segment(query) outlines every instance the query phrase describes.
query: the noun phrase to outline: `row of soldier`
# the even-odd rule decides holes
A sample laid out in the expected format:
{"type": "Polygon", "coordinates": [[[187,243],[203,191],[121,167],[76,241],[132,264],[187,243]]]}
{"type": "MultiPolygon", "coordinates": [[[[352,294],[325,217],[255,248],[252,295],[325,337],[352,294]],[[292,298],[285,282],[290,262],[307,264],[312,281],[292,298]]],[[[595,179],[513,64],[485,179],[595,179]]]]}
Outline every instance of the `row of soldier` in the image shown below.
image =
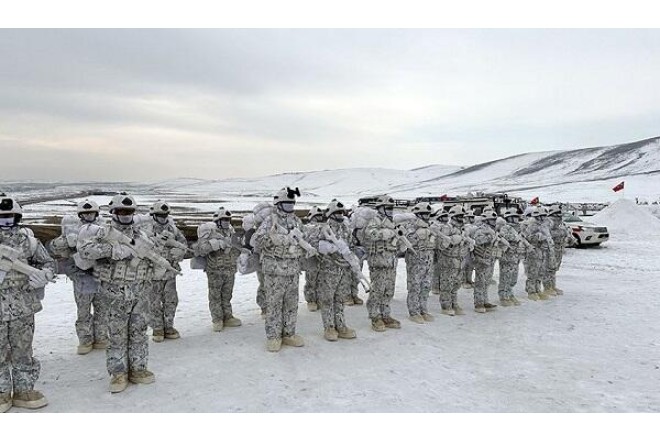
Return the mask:
{"type": "Polygon", "coordinates": [[[99,205],[87,199],[78,204],[77,215],[63,218],[62,234],[44,247],[27,228],[20,227],[22,211],[16,200],[3,194],[0,211],[0,296],[2,335],[0,362],[0,412],[12,407],[37,408],[47,405],[44,395],[34,389],[41,365],[32,355],[35,313],[41,310],[44,288],[59,271],[73,280],[78,315],[75,326],[79,341],[78,353],[84,355],[95,349],[105,349],[110,392],[123,392],[129,383],[152,383],[156,376],[148,370],[148,326],[154,342],[180,338],[173,324],[178,301],[175,278],[181,271],[179,264],[187,255],[195,254],[190,267],[204,270],[208,280],[208,295],[213,331],[242,325],[233,315],[231,302],[236,271],[257,274],[259,285],[256,299],[265,321],[267,351],[278,352],[282,345],[301,347],[305,341],[296,331],[300,272],[305,271],[304,296],[310,311],[320,310],[325,340],[354,339],[357,333],[345,324],[344,304],[363,304],[357,293],[360,283],[368,293],[367,308],[373,331],[381,332],[402,327],[391,313],[398,257],[404,255],[407,272],[407,304],[410,321],[421,324],[434,320],[428,309],[429,292],[439,293],[442,315],[464,315],[456,296],[463,282],[471,282],[474,267],[474,310],[482,314],[497,307],[488,301],[488,289],[497,259],[500,267],[499,297],[502,307],[521,304],[513,294],[521,260],[527,276],[526,290],[530,300],[544,300],[562,292],[554,285],[564,248],[571,237],[561,219],[560,207],[530,209],[524,222],[515,207],[500,215],[489,209],[477,216],[460,206],[434,212],[431,206],[422,202],[407,213],[394,214],[394,200],[386,195],[379,197],[373,210],[364,206],[349,210],[340,201],[332,200],[326,208],[312,207],[304,225],[294,212],[298,189],[284,188],[275,195],[272,204],[262,203],[243,219],[244,236],[238,237],[231,224],[232,213],[221,206],[211,221],[198,227],[198,241],[189,245],[171,218],[169,204],[159,201],[151,207],[148,221],[138,217],[136,199],[125,193],[114,196],[109,204],[111,222],[101,222],[99,205]],[[365,259],[369,268],[369,279],[361,273],[365,259]]]}

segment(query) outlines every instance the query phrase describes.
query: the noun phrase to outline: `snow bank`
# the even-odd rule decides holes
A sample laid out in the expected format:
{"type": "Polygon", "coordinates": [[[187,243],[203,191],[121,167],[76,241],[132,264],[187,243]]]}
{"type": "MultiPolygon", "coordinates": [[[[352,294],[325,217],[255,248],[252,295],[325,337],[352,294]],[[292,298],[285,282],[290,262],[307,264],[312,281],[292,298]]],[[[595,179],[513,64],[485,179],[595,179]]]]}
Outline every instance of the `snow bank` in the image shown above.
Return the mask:
{"type": "Polygon", "coordinates": [[[606,226],[610,232],[620,235],[625,235],[629,237],[647,238],[653,236],[660,236],[660,219],[657,218],[646,209],[637,205],[632,201],[628,199],[622,198],[613,203],[608,207],[595,215],[590,219],[590,223],[606,226]]]}

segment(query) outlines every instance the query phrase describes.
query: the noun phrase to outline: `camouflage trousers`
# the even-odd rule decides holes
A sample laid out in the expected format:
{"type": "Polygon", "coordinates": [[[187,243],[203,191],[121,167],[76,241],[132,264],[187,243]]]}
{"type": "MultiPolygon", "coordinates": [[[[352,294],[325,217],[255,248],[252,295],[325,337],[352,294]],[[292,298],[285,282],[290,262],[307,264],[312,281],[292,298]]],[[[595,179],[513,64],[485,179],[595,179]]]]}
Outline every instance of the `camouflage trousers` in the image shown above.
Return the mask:
{"type": "Polygon", "coordinates": [[[118,285],[101,281],[101,291],[109,301],[108,325],[109,337],[109,345],[106,352],[107,371],[112,375],[147,369],[148,359],[147,314],[149,292],[151,288],[149,282],[136,282],[126,285],[118,285]]]}
{"type": "Polygon", "coordinates": [[[458,306],[457,294],[462,282],[462,259],[458,257],[450,257],[440,255],[436,266],[438,273],[437,289],[439,293],[441,306],[443,310],[453,309],[458,306]]]}
{"type": "Polygon", "coordinates": [[[41,366],[39,361],[33,357],[33,351],[32,346],[35,327],[34,315],[28,315],[17,319],[0,323],[0,393],[13,392],[20,392],[32,390],[40,374],[41,366]]]}
{"type": "Polygon", "coordinates": [[[352,270],[330,263],[323,263],[320,268],[318,282],[318,301],[321,313],[322,322],[325,329],[330,328],[335,328],[337,329],[345,327],[344,307],[345,293],[350,292],[350,288],[353,278],[352,270]]]}
{"type": "Polygon", "coordinates": [[[265,332],[268,339],[280,338],[294,335],[296,328],[299,293],[299,274],[286,276],[264,273],[264,282],[266,306],[265,332]]]}
{"type": "MultiPolygon", "coordinates": [[[[360,280],[357,274],[351,272],[350,290],[344,293],[344,301],[351,299],[355,299],[358,298],[359,288],[360,284],[360,280]]],[[[363,269],[364,265],[364,260],[360,260],[360,269],[363,269]]]]}
{"type": "Polygon", "coordinates": [[[439,288],[439,274],[440,276],[439,267],[439,253],[435,250],[433,258],[433,264],[431,280],[431,292],[435,295],[440,295],[439,288]]]}
{"type": "Polygon", "coordinates": [[[542,281],[545,289],[554,288],[556,287],[556,275],[561,265],[563,257],[564,249],[563,247],[560,248],[556,247],[550,251],[554,253],[554,260],[552,260],[553,265],[548,264],[546,270],[543,275],[542,281]]]}
{"type": "Polygon", "coordinates": [[[462,282],[470,284],[474,283],[473,274],[475,270],[474,259],[471,253],[467,253],[469,254],[464,258],[463,262],[462,275],[462,282]]]}
{"type": "Polygon", "coordinates": [[[318,302],[319,270],[319,263],[317,259],[308,259],[311,261],[308,267],[305,271],[305,283],[303,289],[305,301],[309,303],[314,301],[314,303],[318,302]]]}
{"type": "Polygon", "coordinates": [[[149,310],[150,326],[155,330],[161,330],[173,328],[175,315],[178,304],[178,297],[176,285],[176,278],[172,278],[167,280],[153,280],[151,283],[151,290],[149,298],[150,303],[149,310]]]}
{"type": "Polygon", "coordinates": [[[392,268],[369,268],[370,278],[372,284],[372,288],[369,294],[366,304],[370,320],[374,320],[378,318],[391,317],[391,311],[390,303],[394,295],[396,276],[396,267],[392,268]]]}
{"type": "Polygon", "coordinates": [[[257,270],[256,272],[258,280],[258,286],[256,300],[257,305],[260,307],[262,313],[265,313],[266,309],[265,289],[264,286],[264,274],[261,270],[257,270]]]}
{"type": "Polygon", "coordinates": [[[207,270],[208,286],[208,292],[209,308],[213,323],[220,323],[233,316],[231,303],[235,279],[235,271],[232,269],[221,271],[207,270]]]}
{"type": "Polygon", "coordinates": [[[407,305],[410,316],[425,314],[428,313],[428,300],[434,268],[434,251],[430,250],[428,251],[417,251],[417,254],[407,253],[405,258],[407,271],[407,305]]]}
{"type": "Polygon", "coordinates": [[[475,257],[474,260],[475,275],[474,292],[474,303],[475,307],[482,306],[486,303],[488,303],[488,289],[490,282],[493,278],[495,262],[494,258],[483,258],[475,257]]]}
{"type": "Polygon", "coordinates": [[[78,271],[71,276],[73,283],[74,298],[77,306],[77,318],[75,326],[80,345],[87,345],[96,342],[103,342],[108,340],[107,321],[107,312],[108,308],[107,301],[99,291],[99,283],[92,275],[82,271],[78,271]]]}
{"type": "Polygon", "coordinates": [[[524,261],[524,265],[526,277],[526,291],[528,294],[534,294],[542,292],[542,280],[544,260],[529,255],[524,261]]]}
{"type": "Polygon", "coordinates": [[[513,292],[513,287],[517,284],[520,262],[518,259],[499,259],[499,268],[500,272],[499,276],[498,293],[500,300],[510,300],[514,297],[513,292]]]}

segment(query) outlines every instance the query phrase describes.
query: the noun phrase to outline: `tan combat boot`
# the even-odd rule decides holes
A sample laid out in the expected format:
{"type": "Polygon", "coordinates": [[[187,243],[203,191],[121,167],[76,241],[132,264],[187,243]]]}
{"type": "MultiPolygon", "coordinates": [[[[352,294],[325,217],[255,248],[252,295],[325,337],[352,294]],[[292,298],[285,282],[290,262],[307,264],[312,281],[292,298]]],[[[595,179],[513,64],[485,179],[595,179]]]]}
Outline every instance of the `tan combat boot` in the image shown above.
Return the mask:
{"type": "Polygon", "coordinates": [[[372,319],[372,329],[377,332],[383,332],[387,329],[386,328],[385,324],[382,319],[378,318],[376,319],[372,319]]]}
{"type": "Polygon", "coordinates": [[[482,305],[476,305],[474,309],[476,313],[486,313],[486,308],[482,305]]]}
{"type": "Polygon", "coordinates": [[[363,305],[364,301],[356,295],[353,299],[354,305],[363,305]]]}
{"type": "Polygon", "coordinates": [[[128,381],[135,384],[152,384],[155,380],[155,375],[150,371],[146,369],[141,370],[134,370],[129,372],[128,377],[128,381]]]}
{"type": "Polygon", "coordinates": [[[424,318],[420,315],[412,315],[408,318],[413,322],[419,324],[425,324],[425,322],[424,318]]]}
{"type": "Polygon", "coordinates": [[[108,348],[108,341],[104,340],[99,340],[101,341],[95,341],[93,345],[94,350],[95,349],[104,350],[108,348]]]}
{"type": "Polygon", "coordinates": [[[152,336],[152,340],[155,342],[163,342],[165,337],[164,332],[162,329],[154,329],[153,332],[152,336]]]}
{"type": "Polygon", "coordinates": [[[180,337],[180,333],[174,328],[166,328],[164,331],[164,338],[167,339],[179,339],[180,337]]]}
{"type": "Polygon", "coordinates": [[[383,317],[383,322],[387,328],[396,329],[400,329],[401,327],[401,323],[397,320],[391,317],[383,317]]]}
{"type": "Polygon", "coordinates": [[[465,313],[461,307],[457,305],[456,304],[453,308],[455,315],[465,315],[465,313]]]}
{"type": "Polygon", "coordinates": [[[533,294],[528,294],[528,299],[533,301],[537,301],[540,300],[539,295],[535,293],[531,293],[533,294]]]}
{"type": "Polygon", "coordinates": [[[482,306],[488,311],[492,311],[496,309],[497,307],[497,305],[491,304],[487,302],[482,306]]]}
{"type": "Polygon", "coordinates": [[[109,387],[109,391],[112,393],[117,393],[121,392],[125,390],[128,384],[128,375],[124,373],[120,374],[116,374],[111,376],[109,387]]]}
{"type": "Polygon", "coordinates": [[[232,317],[225,318],[224,321],[224,327],[238,327],[242,325],[242,321],[239,319],[235,317],[231,316],[232,317]]]}
{"type": "Polygon", "coordinates": [[[4,413],[8,411],[12,406],[12,401],[11,392],[3,392],[5,393],[0,393],[0,413],[4,413]]]}
{"type": "Polygon", "coordinates": [[[441,314],[450,316],[454,316],[455,314],[455,310],[451,308],[442,308],[441,310],[441,314]]]}
{"type": "Polygon", "coordinates": [[[339,338],[346,339],[351,339],[356,338],[356,331],[350,328],[346,327],[342,327],[337,329],[338,335],[339,338]]]}
{"type": "Polygon", "coordinates": [[[219,322],[213,322],[213,331],[216,332],[221,332],[224,328],[224,323],[221,321],[217,321],[219,322]]]}
{"type": "Polygon", "coordinates": [[[94,347],[93,343],[90,343],[86,344],[79,344],[77,348],[77,354],[80,355],[84,355],[90,353],[94,348],[94,347]]]}
{"type": "Polygon", "coordinates": [[[518,298],[517,298],[514,296],[512,296],[510,300],[513,305],[515,306],[519,306],[521,303],[518,298]]]}
{"type": "Polygon", "coordinates": [[[422,313],[422,318],[427,322],[433,322],[434,320],[434,316],[428,313],[422,313]]]}
{"type": "Polygon", "coordinates": [[[267,339],[266,346],[268,352],[277,352],[281,349],[282,341],[282,340],[278,338],[273,338],[275,339],[267,339]]]}
{"type": "Polygon", "coordinates": [[[338,339],[338,331],[334,328],[326,328],[324,332],[324,338],[329,341],[337,341],[338,339]]]}
{"type": "Polygon", "coordinates": [[[30,390],[28,391],[22,391],[20,392],[14,391],[13,398],[13,406],[21,408],[32,409],[38,409],[43,407],[47,405],[48,403],[46,399],[42,393],[36,390],[30,390]]]}
{"type": "Polygon", "coordinates": [[[549,300],[550,298],[551,297],[544,292],[542,292],[538,294],[538,298],[541,300],[549,300]]]}
{"type": "Polygon", "coordinates": [[[513,303],[512,301],[507,299],[500,300],[500,305],[504,307],[508,307],[513,305],[513,303]]]}
{"type": "Polygon", "coordinates": [[[563,295],[564,293],[564,291],[563,290],[556,287],[554,288],[556,295],[560,296],[558,295],[563,295]]]}
{"type": "Polygon", "coordinates": [[[284,345],[296,347],[300,347],[304,346],[304,339],[300,336],[296,334],[295,335],[289,336],[284,336],[282,339],[282,344],[284,345]]]}
{"type": "Polygon", "coordinates": [[[318,311],[318,304],[315,302],[308,302],[307,305],[307,307],[310,312],[314,312],[318,311]]]}

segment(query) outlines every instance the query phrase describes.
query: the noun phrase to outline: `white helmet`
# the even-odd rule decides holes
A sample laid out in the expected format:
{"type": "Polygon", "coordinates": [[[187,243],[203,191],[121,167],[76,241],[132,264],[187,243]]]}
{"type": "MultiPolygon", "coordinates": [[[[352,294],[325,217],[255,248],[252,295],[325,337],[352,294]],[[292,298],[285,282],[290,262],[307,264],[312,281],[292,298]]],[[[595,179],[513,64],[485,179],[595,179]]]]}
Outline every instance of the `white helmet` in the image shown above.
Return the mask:
{"type": "Polygon", "coordinates": [[[4,193],[0,193],[0,215],[6,215],[13,214],[13,226],[17,224],[21,221],[23,214],[22,208],[15,198],[8,196],[4,193]]]}
{"type": "Polygon", "coordinates": [[[432,208],[430,204],[423,202],[419,202],[421,203],[416,204],[411,210],[412,213],[417,215],[418,214],[425,214],[423,213],[429,214],[432,212],[432,208]]]}
{"type": "Polygon", "coordinates": [[[515,217],[519,219],[521,218],[521,215],[519,214],[517,209],[513,207],[506,209],[503,216],[506,219],[513,217],[515,217]]]}
{"type": "Polygon", "coordinates": [[[340,212],[344,215],[348,215],[347,210],[344,204],[336,199],[333,199],[328,205],[326,209],[326,216],[329,217],[333,214],[339,212],[340,212]]]}
{"type": "Polygon", "coordinates": [[[535,207],[531,209],[530,215],[531,217],[536,218],[547,216],[547,213],[544,207],[535,207]]]}
{"type": "Polygon", "coordinates": [[[113,197],[109,204],[109,210],[112,214],[116,210],[120,209],[131,210],[135,211],[137,208],[137,204],[133,196],[125,192],[121,192],[113,197]]]}
{"type": "Polygon", "coordinates": [[[466,214],[466,212],[463,206],[459,205],[454,205],[449,211],[449,216],[453,218],[455,216],[460,216],[464,217],[466,214]]]}
{"type": "Polygon", "coordinates": [[[170,207],[167,203],[160,200],[159,200],[153,204],[150,208],[150,214],[153,215],[169,215],[170,213],[170,207]]]}
{"type": "Polygon", "coordinates": [[[483,221],[488,222],[492,222],[492,223],[496,222],[496,221],[498,217],[496,212],[491,209],[492,210],[486,210],[481,214],[483,221]]]}
{"type": "Polygon", "coordinates": [[[383,206],[392,207],[396,204],[395,203],[394,199],[390,196],[386,194],[377,197],[375,205],[376,208],[383,206]]]}
{"type": "Polygon", "coordinates": [[[80,215],[84,213],[96,213],[98,214],[100,210],[98,205],[95,201],[86,200],[79,202],[77,205],[77,214],[80,215]]]}
{"type": "Polygon", "coordinates": [[[214,222],[216,222],[222,219],[231,219],[232,215],[232,213],[228,210],[223,207],[219,207],[214,213],[212,218],[214,222]]]}
{"type": "Polygon", "coordinates": [[[320,217],[325,218],[325,211],[317,206],[313,206],[309,211],[308,216],[307,214],[307,219],[310,220],[317,216],[322,216],[320,217]]]}
{"type": "Polygon", "coordinates": [[[464,217],[466,218],[470,218],[472,223],[474,220],[476,216],[473,210],[471,209],[469,209],[465,211],[465,213],[464,217]]]}
{"type": "Polygon", "coordinates": [[[296,196],[302,196],[298,188],[292,189],[290,187],[286,187],[281,189],[274,195],[273,202],[276,205],[283,202],[291,202],[295,203],[296,199],[295,200],[296,196]]]}

